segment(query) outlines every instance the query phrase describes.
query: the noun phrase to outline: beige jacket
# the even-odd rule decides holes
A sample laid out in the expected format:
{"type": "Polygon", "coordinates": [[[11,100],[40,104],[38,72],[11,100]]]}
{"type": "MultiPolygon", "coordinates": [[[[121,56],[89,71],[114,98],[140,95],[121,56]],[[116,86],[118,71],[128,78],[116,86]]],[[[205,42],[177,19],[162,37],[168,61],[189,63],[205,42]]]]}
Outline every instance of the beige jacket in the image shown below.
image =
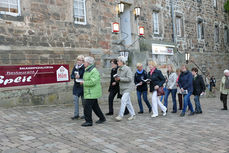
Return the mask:
{"type": "Polygon", "coordinates": [[[220,92],[223,94],[227,94],[228,96],[229,92],[229,89],[225,89],[225,86],[226,76],[223,76],[220,84],[220,92]]]}
{"type": "Polygon", "coordinates": [[[123,94],[127,92],[131,92],[133,79],[132,72],[130,68],[128,66],[124,65],[125,66],[120,67],[117,72],[117,73],[120,77],[120,81],[119,83],[120,89],[120,93],[123,94]]]}

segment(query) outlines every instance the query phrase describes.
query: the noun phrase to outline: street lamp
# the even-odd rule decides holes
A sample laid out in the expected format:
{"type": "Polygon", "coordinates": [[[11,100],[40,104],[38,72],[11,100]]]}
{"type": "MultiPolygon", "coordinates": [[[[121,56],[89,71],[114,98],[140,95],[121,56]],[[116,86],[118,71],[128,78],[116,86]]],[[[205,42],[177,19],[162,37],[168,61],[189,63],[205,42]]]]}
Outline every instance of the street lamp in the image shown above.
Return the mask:
{"type": "Polygon", "coordinates": [[[139,7],[135,7],[134,11],[135,17],[135,19],[139,17],[140,16],[141,8],[139,7]]]}
{"type": "Polygon", "coordinates": [[[185,55],[186,64],[190,63],[189,62],[190,57],[190,53],[186,52],[185,55]]]}
{"type": "Polygon", "coordinates": [[[144,26],[139,26],[139,36],[144,36],[144,26]]]}
{"type": "Polygon", "coordinates": [[[119,13],[123,13],[124,11],[124,2],[123,4],[122,2],[118,4],[118,8],[119,10],[118,9],[119,13]]]}

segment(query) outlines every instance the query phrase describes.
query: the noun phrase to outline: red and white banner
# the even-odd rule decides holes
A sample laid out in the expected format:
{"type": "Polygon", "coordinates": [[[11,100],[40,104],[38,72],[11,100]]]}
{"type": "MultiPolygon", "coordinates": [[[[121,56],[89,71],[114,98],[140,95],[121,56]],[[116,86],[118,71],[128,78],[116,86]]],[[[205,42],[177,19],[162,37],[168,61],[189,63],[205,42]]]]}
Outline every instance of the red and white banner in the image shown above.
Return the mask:
{"type": "Polygon", "coordinates": [[[0,66],[0,88],[7,87],[21,86],[30,85],[46,84],[55,83],[68,82],[70,81],[69,74],[69,65],[64,64],[66,65],[33,65],[13,66],[0,66]]]}

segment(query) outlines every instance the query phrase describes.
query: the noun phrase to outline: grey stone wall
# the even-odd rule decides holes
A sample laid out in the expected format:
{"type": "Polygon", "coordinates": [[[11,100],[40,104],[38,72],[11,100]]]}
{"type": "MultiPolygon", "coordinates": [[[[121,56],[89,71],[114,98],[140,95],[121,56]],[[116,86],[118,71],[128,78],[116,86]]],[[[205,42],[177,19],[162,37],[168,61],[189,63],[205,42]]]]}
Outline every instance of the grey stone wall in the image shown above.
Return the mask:
{"type": "MultiPolygon", "coordinates": [[[[71,70],[75,62],[75,58],[80,54],[95,56],[97,67],[101,73],[103,89],[103,97],[99,100],[102,102],[107,102],[110,67],[109,60],[119,55],[118,51],[124,47],[113,43],[121,38],[121,34],[111,34],[111,24],[114,22],[121,22],[117,10],[117,5],[120,1],[108,0],[86,0],[87,24],[83,25],[75,24],[73,17],[73,0],[23,0],[21,3],[21,16],[16,17],[0,14],[0,65],[15,65],[48,64],[69,64],[71,70]]],[[[229,54],[228,45],[224,41],[224,27],[228,25],[228,14],[223,11],[223,1],[218,1],[217,8],[213,8],[213,0],[202,0],[201,5],[195,0],[174,0],[174,14],[180,16],[182,20],[182,35],[173,40],[173,29],[170,0],[145,0],[144,2],[137,0],[123,0],[125,5],[129,5],[131,10],[132,40],[137,40],[138,26],[145,26],[145,36],[142,40],[148,43],[136,42],[133,46],[129,47],[130,54],[129,59],[129,64],[134,71],[137,62],[141,62],[146,65],[147,61],[154,58],[151,53],[151,43],[173,44],[179,52],[176,52],[174,56],[166,56],[166,63],[160,63],[162,68],[165,72],[165,65],[172,63],[178,67],[184,62],[184,52],[189,51],[193,60],[201,69],[205,69],[211,75],[215,75],[218,81],[221,77],[224,68],[229,68],[229,54]],[[153,20],[152,15],[153,11],[159,11],[159,19],[160,31],[159,35],[153,35],[153,20]],[[199,17],[204,21],[204,40],[197,40],[197,23],[199,17]],[[214,25],[218,23],[220,31],[218,44],[214,42],[214,25]],[[141,6],[141,16],[135,20],[134,9],[136,6],[141,6]]],[[[13,106],[22,105],[47,104],[72,103],[72,82],[65,84],[59,84],[32,86],[13,88],[0,88],[0,106],[13,106]],[[61,97],[65,97],[64,101],[61,97]]],[[[195,66],[191,63],[189,67],[195,66]]]]}

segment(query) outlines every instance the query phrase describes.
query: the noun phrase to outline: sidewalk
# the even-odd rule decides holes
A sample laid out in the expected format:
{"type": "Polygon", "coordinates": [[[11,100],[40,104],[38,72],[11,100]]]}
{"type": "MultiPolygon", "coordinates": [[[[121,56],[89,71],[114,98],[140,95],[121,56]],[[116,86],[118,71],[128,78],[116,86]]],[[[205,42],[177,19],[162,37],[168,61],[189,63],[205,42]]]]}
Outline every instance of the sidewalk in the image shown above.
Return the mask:
{"type": "MultiPolygon", "coordinates": [[[[222,104],[215,98],[203,98],[201,102],[204,114],[191,116],[179,117],[179,112],[176,114],[170,114],[171,108],[166,118],[161,115],[157,118],[152,119],[146,109],[146,105],[144,103],[145,113],[141,115],[137,115],[135,120],[131,121],[127,121],[127,115],[122,122],[115,122],[113,117],[107,117],[107,123],[100,125],[95,124],[91,127],[80,127],[84,120],[76,120],[72,121],[70,118],[73,113],[73,106],[67,106],[31,107],[9,108],[11,109],[0,108],[0,152],[7,153],[35,153],[66,153],[70,152],[75,153],[99,153],[103,152],[108,153],[145,153],[149,152],[158,153],[196,153],[213,152],[218,153],[229,152],[229,111],[221,111],[222,104]]],[[[108,109],[108,105],[101,105],[102,110],[105,114],[108,109]]],[[[119,103],[115,103],[115,112],[117,115],[119,108],[119,103]]],[[[136,113],[139,111],[137,102],[133,102],[136,113]]],[[[93,114],[94,122],[98,118],[93,114]]],[[[169,101],[169,108],[173,103],[169,101]]]]}

